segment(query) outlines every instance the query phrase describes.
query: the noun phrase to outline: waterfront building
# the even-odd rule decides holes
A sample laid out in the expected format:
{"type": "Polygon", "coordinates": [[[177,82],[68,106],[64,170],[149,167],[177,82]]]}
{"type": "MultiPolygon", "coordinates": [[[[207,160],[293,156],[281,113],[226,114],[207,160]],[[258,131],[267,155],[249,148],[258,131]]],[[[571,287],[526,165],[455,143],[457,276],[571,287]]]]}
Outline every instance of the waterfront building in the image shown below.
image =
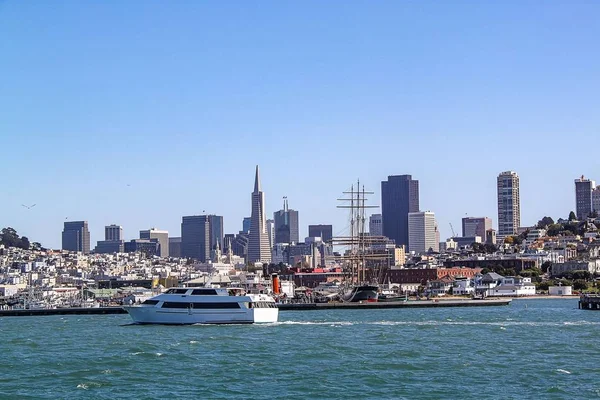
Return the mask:
{"type": "Polygon", "coordinates": [[[308,225],[308,237],[320,237],[323,242],[328,242],[332,240],[333,234],[333,230],[332,225],[326,225],[321,224],[317,225],[308,225]]]}
{"type": "Polygon", "coordinates": [[[369,232],[370,236],[383,236],[383,223],[382,214],[372,214],[369,218],[369,232]]]}
{"type": "Polygon", "coordinates": [[[258,262],[270,263],[271,259],[271,252],[269,246],[269,241],[266,226],[264,193],[261,191],[259,169],[257,164],[255,175],[254,191],[251,196],[252,207],[251,224],[249,235],[248,250],[248,255],[247,262],[253,263],[258,262]]]}
{"type": "Polygon", "coordinates": [[[593,211],[600,215],[600,186],[597,186],[592,192],[592,211],[593,211]]]}
{"type": "Polygon", "coordinates": [[[169,244],[168,231],[159,230],[154,228],[147,230],[140,230],[140,239],[146,239],[148,240],[153,239],[157,239],[160,245],[160,252],[158,255],[161,257],[169,257],[169,244]]]}
{"type": "Polygon", "coordinates": [[[486,237],[486,232],[492,228],[492,222],[491,218],[485,217],[464,217],[462,220],[462,237],[469,237],[478,236],[483,239],[486,237]]]}
{"type": "Polygon", "coordinates": [[[284,200],[283,209],[274,213],[275,235],[275,243],[299,243],[299,220],[298,211],[293,210],[288,208],[288,201],[286,197],[284,200]]]}
{"type": "Polygon", "coordinates": [[[408,214],[409,247],[409,252],[414,252],[417,254],[427,253],[430,249],[437,252],[439,251],[439,237],[437,231],[437,225],[434,212],[426,211],[424,212],[412,212],[408,214]]]}
{"type": "Polygon", "coordinates": [[[587,179],[582,175],[580,179],[575,179],[576,210],[577,219],[581,221],[589,217],[592,213],[593,209],[593,205],[592,194],[594,190],[595,186],[595,181],[587,179]]]}
{"type": "Polygon", "coordinates": [[[208,216],[204,215],[198,215],[194,216],[186,216],[182,217],[181,232],[181,257],[193,259],[202,262],[206,262],[210,257],[210,224],[208,216]]]}
{"type": "Polygon", "coordinates": [[[519,183],[519,177],[517,173],[513,171],[507,171],[499,174],[497,181],[498,218],[498,234],[503,237],[511,235],[516,235],[520,226],[520,206],[519,183]]]}
{"type": "Polygon", "coordinates": [[[120,241],[124,239],[123,236],[123,229],[122,227],[118,225],[113,224],[111,225],[105,226],[105,241],[120,241]]]}
{"type": "Polygon", "coordinates": [[[182,238],[180,237],[169,237],[169,257],[177,258],[181,258],[181,250],[182,238]]]}
{"type": "Polygon", "coordinates": [[[90,235],[87,221],[71,221],[69,222],[64,222],[64,228],[62,234],[62,249],[70,251],[81,252],[87,255],[90,251],[90,235]]]}
{"type": "Polygon", "coordinates": [[[250,232],[251,222],[251,217],[245,217],[243,218],[242,227],[242,231],[248,233],[250,232]]]}
{"type": "Polygon", "coordinates": [[[382,221],[383,227],[383,235],[395,241],[396,245],[403,245],[410,248],[408,221],[408,213],[419,212],[419,180],[413,180],[411,175],[395,175],[388,177],[387,181],[382,181],[381,190],[382,221]]]}

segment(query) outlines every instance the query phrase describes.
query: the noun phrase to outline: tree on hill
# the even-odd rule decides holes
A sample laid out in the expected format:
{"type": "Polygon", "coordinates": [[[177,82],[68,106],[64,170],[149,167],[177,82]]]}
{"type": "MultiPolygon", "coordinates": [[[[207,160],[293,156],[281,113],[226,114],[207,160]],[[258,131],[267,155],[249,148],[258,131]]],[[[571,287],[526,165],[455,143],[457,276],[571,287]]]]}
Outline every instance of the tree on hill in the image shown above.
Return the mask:
{"type": "Polygon", "coordinates": [[[576,215],[572,210],[569,214],[569,218],[568,216],[569,221],[576,221],[577,219],[576,215]]]}
{"type": "Polygon", "coordinates": [[[537,223],[536,227],[539,229],[547,229],[547,227],[554,224],[554,220],[551,217],[545,216],[537,223]]]}
{"type": "Polygon", "coordinates": [[[28,237],[20,237],[14,228],[9,227],[5,227],[0,232],[0,243],[6,247],[15,247],[25,249],[30,249],[30,244],[28,237]]]}

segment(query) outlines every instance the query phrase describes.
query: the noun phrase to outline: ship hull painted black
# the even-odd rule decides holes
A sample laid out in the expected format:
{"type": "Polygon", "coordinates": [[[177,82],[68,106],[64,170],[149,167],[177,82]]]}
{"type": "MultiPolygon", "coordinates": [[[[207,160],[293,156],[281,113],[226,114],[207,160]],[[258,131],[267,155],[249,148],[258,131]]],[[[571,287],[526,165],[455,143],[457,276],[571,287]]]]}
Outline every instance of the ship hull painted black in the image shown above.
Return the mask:
{"type": "Polygon", "coordinates": [[[361,285],[352,287],[346,290],[342,297],[343,301],[349,302],[372,301],[377,301],[378,297],[378,287],[374,285],[361,285]]]}

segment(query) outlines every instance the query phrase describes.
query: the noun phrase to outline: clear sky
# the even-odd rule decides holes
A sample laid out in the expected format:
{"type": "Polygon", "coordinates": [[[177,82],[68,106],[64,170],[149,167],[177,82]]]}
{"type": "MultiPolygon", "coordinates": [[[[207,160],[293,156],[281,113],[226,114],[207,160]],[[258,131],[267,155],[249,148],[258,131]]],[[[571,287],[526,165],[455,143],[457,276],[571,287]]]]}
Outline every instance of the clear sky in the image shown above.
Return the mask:
{"type": "Polygon", "coordinates": [[[500,171],[517,170],[521,179],[522,225],[531,225],[545,215],[566,217],[574,207],[574,179],[582,174],[600,180],[598,150],[600,122],[600,3],[595,1],[430,1],[32,1],[0,0],[0,141],[2,161],[0,223],[47,246],[60,247],[64,219],[89,221],[93,245],[103,238],[103,225],[122,224],[127,239],[138,237],[138,230],[157,227],[179,237],[181,216],[205,213],[223,214],[226,232],[238,232],[243,217],[250,214],[255,164],[260,164],[268,216],[281,207],[283,195],[300,214],[301,236],[307,235],[307,224],[332,223],[336,233],[347,227],[346,213],[336,208],[336,198],[358,178],[376,192],[372,202],[379,205],[380,181],[392,174],[411,174],[420,181],[421,209],[435,211],[443,239],[451,235],[449,222],[459,231],[462,216],[491,216],[496,227],[496,177],[500,171]]]}

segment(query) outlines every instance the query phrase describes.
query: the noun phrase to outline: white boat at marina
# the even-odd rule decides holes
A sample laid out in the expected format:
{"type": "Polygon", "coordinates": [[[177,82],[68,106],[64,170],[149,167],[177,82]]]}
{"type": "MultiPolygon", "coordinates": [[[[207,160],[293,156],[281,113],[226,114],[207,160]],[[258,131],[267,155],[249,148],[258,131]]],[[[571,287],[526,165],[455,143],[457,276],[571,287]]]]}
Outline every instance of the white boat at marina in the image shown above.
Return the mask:
{"type": "Polygon", "coordinates": [[[123,306],[135,323],[142,324],[225,324],[266,323],[277,322],[279,310],[273,298],[266,294],[252,294],[242,295],[240,291],[229,289],[205,287],[201,288],[172,288],[163,293],[149,299],[138,305],[123,306]]]}

